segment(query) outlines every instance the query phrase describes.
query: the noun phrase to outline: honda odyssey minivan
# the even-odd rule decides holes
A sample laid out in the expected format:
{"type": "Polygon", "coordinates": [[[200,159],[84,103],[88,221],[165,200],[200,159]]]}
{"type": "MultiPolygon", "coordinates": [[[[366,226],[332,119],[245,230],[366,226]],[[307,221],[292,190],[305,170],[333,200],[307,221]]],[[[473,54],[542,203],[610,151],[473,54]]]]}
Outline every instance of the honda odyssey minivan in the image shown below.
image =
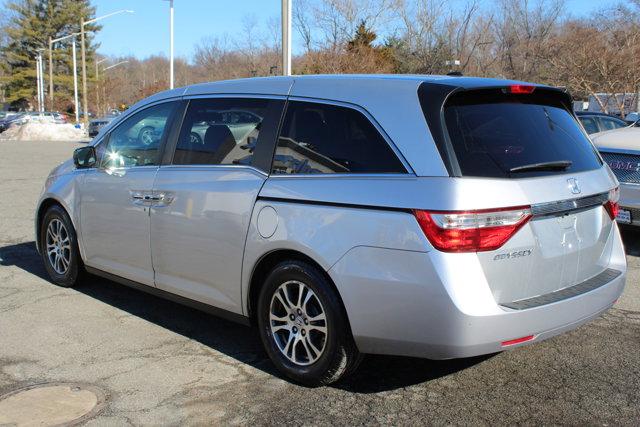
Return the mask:
{"type": "Polygon", "coordinates": [[[256,325],[269,357],[286,376],[312,386],[331,383],[353,371],[365,353],[448,359],[491,353],[539,342],[590,321],[611,307],[623,291],[626,272],[625,256],[615,219],[618,208],[618,182],[592,145],[573,113],[570,95],[558,88],[512,81],[462,77],[374,76],[308,76],[257,78],[194,85],[157,94],[142,101],[104,127],[89,146],[77,149],[73,159],[51,171],[36,209],[36,242],[52,281],[62,286],[76,286],[88,272],[245,323],[256,325]]]}

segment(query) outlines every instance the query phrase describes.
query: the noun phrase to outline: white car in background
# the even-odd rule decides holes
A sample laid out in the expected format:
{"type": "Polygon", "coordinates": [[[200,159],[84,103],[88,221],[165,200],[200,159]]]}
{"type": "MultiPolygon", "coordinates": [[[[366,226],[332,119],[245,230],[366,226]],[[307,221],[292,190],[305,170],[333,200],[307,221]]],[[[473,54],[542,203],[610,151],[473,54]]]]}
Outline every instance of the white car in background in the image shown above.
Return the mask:
{"type": "Polygon", "coordinates": [[[591,135],[591,139],[598,149],[603,158],[616,176],[620,184],[620,191],[619,210],[617,216],[617,223],[640,226],[640,127],[629,127],[591,135]]]}

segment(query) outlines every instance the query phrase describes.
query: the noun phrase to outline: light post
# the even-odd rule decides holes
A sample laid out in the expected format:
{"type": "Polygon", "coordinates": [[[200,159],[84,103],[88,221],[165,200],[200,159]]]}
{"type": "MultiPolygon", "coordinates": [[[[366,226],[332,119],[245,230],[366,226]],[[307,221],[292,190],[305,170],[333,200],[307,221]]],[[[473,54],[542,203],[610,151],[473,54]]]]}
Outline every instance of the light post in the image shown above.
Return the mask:
{"type": "Polygon", "coordinates": [[[282,72],[284,76],[291,76],[291,27],[292,5],[292,0],[282,0],[282,41],[282,72]]]}
{"type": "Polygon", "coordinates": [[[133,13],[133,10],[121,10],[114,12],[86,21],[82,17],[80,22],[81,44],[82,72],[83,98],[83,102],[82,106],[84,115],[83,116],[83,121],[86,127],[88,123],[88,101],[87,88],[86,65],[85,31],[84,29],[85,25],[91,24],[114,15],[122,13],[133,13]]]}
{"type": "Polygon", "coordinates": [[[39,48],[41,49],[37,49],[36,64],[37,91],[38,110],[40,113],[44,113],[44,103],[45,99],[44,88],[44,76],[43,78],[44,71],[43,67],[42,54],[43,48],[39,48]]]}
{"type": "Polygon", "coordinates": [[[72,40],[73,75],[74,81],[74,104],[76,116],[76,124],[78,121],[78,96],[77,73],[76,46],[76,38],[79,33],[74,33],[54,39],[49,38],[49,95],[50,107],[53,112],[54,105],[54,95],[53,72],[53,63],[52,59],[53,51],[53,45],[58,42],[71,38],[72,40]]]}
{"type": "Polygon", "coordinates": [[[170,89],[174,89],[174,7],[173,0],[165,0],[169,1],[170,11],[170,57],[169,62],[170,60],[169,83],[170,89]]]}
{"type": "MultiPolygon", "coordinates": [[[[102,72],[104,76],[105,71],[112,69],[121,65],[125,64],[129,62],[128,60],[125,60],[104,68],[103,67],[102,72]]],[[[103,99],[105,102],[106,105],[106,94],[104,91],[104,84],[103,86],[103,99]]],[[[106,113],[106,107],[105,109],[105,115],[106,113]]]]}
{"type": "Polygon", "coordinates": [[[95,61],[96,83],[96,109],[98,116],[100,113],[100,94],[99,96],[100,90],[99,68],[98,65],[107,60],[109,58],[103,58],[102,60],[96,61],[95,61]]]}

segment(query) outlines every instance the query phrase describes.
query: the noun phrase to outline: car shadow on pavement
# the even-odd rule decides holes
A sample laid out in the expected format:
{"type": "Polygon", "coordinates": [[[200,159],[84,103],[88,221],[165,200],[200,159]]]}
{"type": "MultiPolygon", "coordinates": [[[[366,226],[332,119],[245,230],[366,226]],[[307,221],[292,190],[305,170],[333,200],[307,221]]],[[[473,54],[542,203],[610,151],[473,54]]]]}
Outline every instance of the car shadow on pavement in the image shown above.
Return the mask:
{"type": "MultiPolygon", "coordinates": [[[[234,323],[214,316],[98,277],[93,276],[74,290],[202,344],[246,364],[250,365],[267,373],[284,379],[271,363],[263,349],[256,329],[234,323]]],[[[487,356],[447,361],[434,361],[414,358],[366,355],[357,371],[351,376],[337,383],[333,387],[356,393],[373,393],[397,389],[443,377],[475,365],[491,357],[487,356]]],[[[0,247],[0,266],[15,266],[50,283],[41,259],[36,250],[34,241],[0,247]]]]}

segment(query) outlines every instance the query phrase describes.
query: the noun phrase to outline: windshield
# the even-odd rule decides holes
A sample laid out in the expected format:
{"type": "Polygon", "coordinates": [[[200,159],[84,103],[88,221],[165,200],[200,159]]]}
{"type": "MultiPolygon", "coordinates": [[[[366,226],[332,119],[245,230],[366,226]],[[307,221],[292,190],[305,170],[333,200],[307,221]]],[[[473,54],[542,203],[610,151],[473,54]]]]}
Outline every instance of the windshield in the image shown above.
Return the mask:
{"type": "Polygon", "coordinates": [[[452,96],[445,106],[444,113],[447,130],[463,176],[492,177],[500,178],[542,176],[563,173],[575,173],[599,168],[601,164],[593,147],[571,114],[561,103],[548,96],[506,94],[499,90],[485,90],[481,91],[462,92],[452,96]]]}

